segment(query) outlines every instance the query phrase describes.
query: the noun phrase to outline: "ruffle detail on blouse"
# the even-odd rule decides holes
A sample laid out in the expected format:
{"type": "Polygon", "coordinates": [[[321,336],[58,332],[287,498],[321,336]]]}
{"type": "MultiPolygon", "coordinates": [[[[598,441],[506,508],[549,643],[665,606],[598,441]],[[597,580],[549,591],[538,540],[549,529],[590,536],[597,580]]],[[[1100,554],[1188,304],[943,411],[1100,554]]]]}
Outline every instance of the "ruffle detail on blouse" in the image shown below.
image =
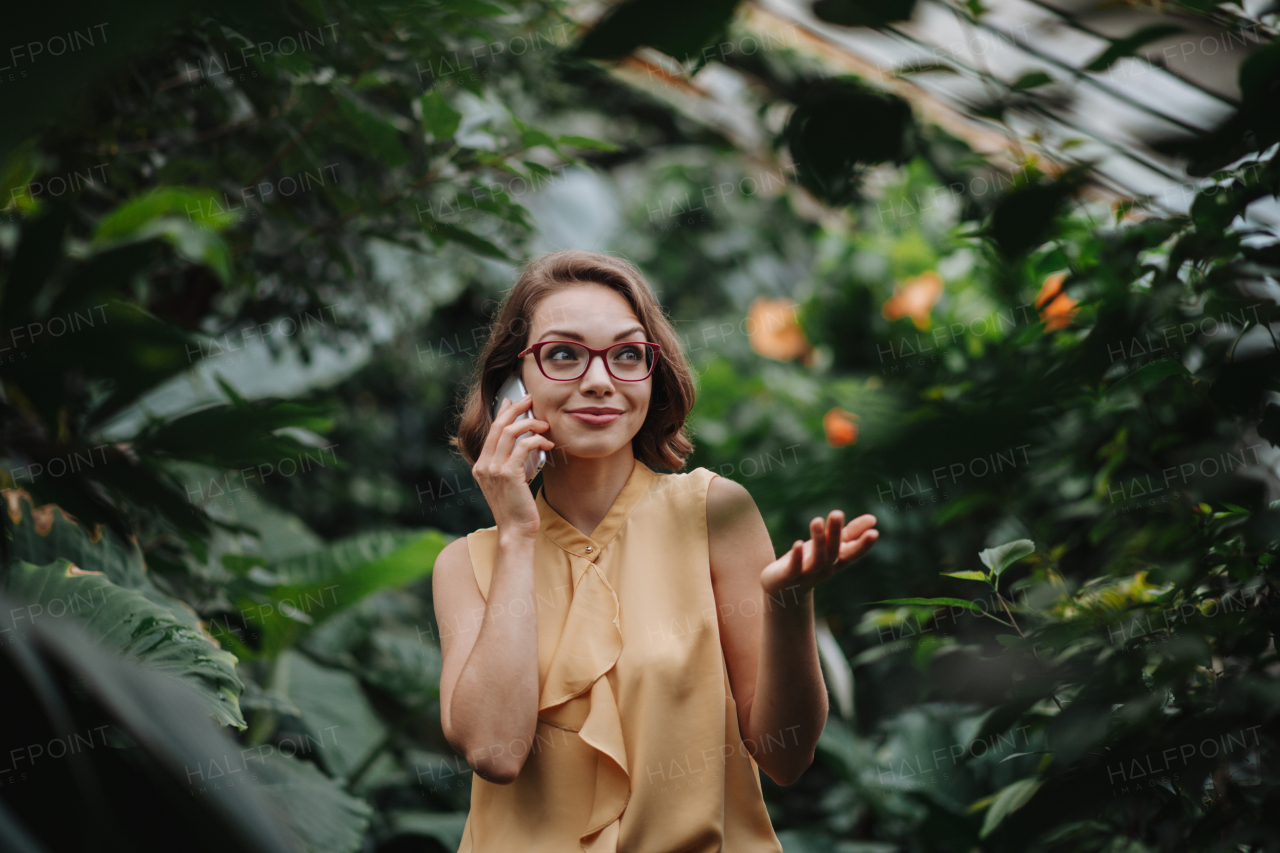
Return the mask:
{"type": "Polygon", "coordinates": [[[550,664],[539,702],[539,719],[553,726],[577,732],[581,740],[598,752],[594,796],[590,818],[580,837],[580,844],[586,853],[616,853],[621,816],[630,798],[631,790],[621,720],[615,696],[607,675],[617,662],[622,650],[622,635],[619,619],[620,607],[616,592],[595,564],[577,556],[573,557],[574,593],[559,642],[550,664]]]}

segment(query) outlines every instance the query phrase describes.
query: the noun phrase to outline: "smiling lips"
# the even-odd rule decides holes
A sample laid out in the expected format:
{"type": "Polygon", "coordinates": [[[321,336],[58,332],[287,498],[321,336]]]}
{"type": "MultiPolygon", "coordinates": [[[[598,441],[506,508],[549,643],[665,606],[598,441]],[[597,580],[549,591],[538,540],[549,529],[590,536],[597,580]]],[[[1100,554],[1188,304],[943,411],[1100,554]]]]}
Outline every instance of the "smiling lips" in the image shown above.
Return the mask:
{"type": "Polygon", "coordinates": [[[623,412],[617,409],[597,407],[585,407],[574,410],[570,410],[566,412],[583,423],[591,425],[607,425],[618,419],[623,412]]]}

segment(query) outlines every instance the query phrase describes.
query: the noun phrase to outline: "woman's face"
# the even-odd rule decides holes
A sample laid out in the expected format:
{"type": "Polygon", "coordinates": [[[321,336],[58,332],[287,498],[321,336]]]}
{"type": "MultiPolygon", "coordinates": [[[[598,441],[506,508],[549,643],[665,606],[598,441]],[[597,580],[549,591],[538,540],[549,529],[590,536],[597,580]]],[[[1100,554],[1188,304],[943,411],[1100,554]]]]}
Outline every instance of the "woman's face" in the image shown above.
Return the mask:
{"type": "MultiPolygon", "coordinates": [[[[591,357],[586,373],[578,380],[558,381],[547,378],[538,367],[533,352],[523,358],[522,378],[531,396],[534,416],[549,423],[548,437],[556,444],[556,451],[583,458],[609,457],[627,445],[638,433],[646,417],[652,392],[653,376],[640,381],[621,381],[613,378],[606,369],[602,357],[591,357]]],[[[616,291],[597,283],[567,287],[544,298],[535,310],[530,325],[529,347],[541,341],[563,340],[577,342],[594,349],[604,349],[622,341],[647,341],[643,327],[626,299],[616,291]]],[[[553,346],[542,348],[544,363],[552,356],[553,346]]]]}

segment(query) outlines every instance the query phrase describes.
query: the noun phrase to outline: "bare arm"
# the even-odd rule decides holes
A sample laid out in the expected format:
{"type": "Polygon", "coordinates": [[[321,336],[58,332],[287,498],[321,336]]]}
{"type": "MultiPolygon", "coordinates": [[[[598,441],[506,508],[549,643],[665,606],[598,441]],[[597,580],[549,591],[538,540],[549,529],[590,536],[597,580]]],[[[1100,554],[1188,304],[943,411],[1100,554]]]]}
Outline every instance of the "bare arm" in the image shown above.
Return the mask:
{"type": "Polygon", "coordinates": [[[533,569],[534,543],[540,524],[536,505],[524,478],[524,461],[530,451],[555,447],[551,441],[539,434],[548,428],[546,422],[535,419],[514,423],[514,417],[530,407],[529,397],[513,405],[504,403],[493,425],[482,452],[472,470],[497,520],[498,543],[487,603],[477,585],[465,538],[452,542],[438,556],[432,579],[437,620],[441,628],[442,664],[440,695],[442,727],[449,742],[465,755],[474,772],[489,781],[507,785],[518,777],[536,732],[538,695],[537,629],[533,569]],[[528,603],[528,607],[510,607],[517,599],[528,603]],[[517,441],[523,431],[532,431],[536,434],[517,441]]]}
{"type": "Polygon", "coordinates": [[[780,785],[792,784],[812,763],[814,750],[827,715],[827,697],[816,648],[811,591],[801,596],[797,588],[783,589],[766,602],[759,572],[774,560],[773,547],[763,520],[746,488],[732,481],[717,477],[710,483],[707,506],[712,572],[724,651],[738,712],[740,733],[761,769],[780,785]],[[766,734],[771,736],[768,749],[763,748],[766,734]]]}
{"type": "Polygon", "coordinates": [[[775,560],[770,537],[752,498],[743,486],[723,478],[714,478],[709,487],[707,506],[711,567],[724,650],[744,741],[762,770],[781,785],[793,784],[812,763],[816,745],[827,718],[828,701],[816,645],[812,591],[815,584],[835,573],[837,562],[846,562],[864,553],[878,537],[872,516],[863,516],[843,527],[843,514],[836,510],[826,522],[810,528],[815,538],[797,544],[781,558],[775,560]]]}
{"type": "Polygon", "coordinates": [[[432,582],[437,618],[440,627],[443,662],[440,680],[441,725],[449,742],[464,755],[477,774],[489,781],[504,785],[515,780],[527,756],[536,730],[538,694],[536,609],[503,606],[517,599],[533,600],[533,540],[500,542],[487,605],[477,585],[465,538],[460,538],[445,548],[438,557],[432,582]]]}

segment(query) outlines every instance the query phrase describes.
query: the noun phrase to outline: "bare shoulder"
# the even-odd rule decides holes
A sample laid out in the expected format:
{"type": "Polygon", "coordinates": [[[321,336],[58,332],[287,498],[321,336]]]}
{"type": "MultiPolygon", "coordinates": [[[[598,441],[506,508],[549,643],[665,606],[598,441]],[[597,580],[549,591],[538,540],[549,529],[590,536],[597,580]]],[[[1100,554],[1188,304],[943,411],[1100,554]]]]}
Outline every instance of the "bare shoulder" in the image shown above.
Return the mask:
{"type": "Polygon", "coordinates": [[[773,559],[771,542],[765,523],[750,493],[740,484],[722,477],[715,477],[708,486],[707,507],[708,544],[713,584],[718,588],[727,581],[735,585],[740,582],[747,584],[745,590],[750,591],[753,583],[757,588],[759,572],[773,559]]]}
{"type": "Polygon", "coordinates": [[[740,484],[724,477],[717,476],[710,481],[707,492],[706,507],[709,535],[714,538],[720,534],[733,532],[734,528],[759,517],[754,500],[746,488],[740,484]]]}
{"type": "Polygon", "coordinates": [[[439,578],[443,573],[448,579],[465,569],[469,571],[471,567],[470,555],[466,536],[460,536],[452,541],[441,550],[437,557],[433,571],[434,577],[439,578]]]}
{"type": "Polygon", "coordinates": [[[483,613],[485,604],[472,571],[472,565],[466,536],[461,536],[448,544],[438,555],[434,564],[432,580],[433,601],[442,656],[442,667],[440,675],[440,709],[442,726],[447,739],[454,744],[451,708],[453,691],[464,664],[474,645],[479,629],[479,619],[462,617],[468,613],[483,613]]]}
{"type": "Polygon", "coordinates": [[[481,597],[474,578],[473,569],[466,536],[460,536],[444,547],[437,556],[433,569],[432,584],[433,594],[438,610],[442,605],[447,607],[461,596],[468,600],[467,592],[474,589],[476,597],[481,597]]]}

